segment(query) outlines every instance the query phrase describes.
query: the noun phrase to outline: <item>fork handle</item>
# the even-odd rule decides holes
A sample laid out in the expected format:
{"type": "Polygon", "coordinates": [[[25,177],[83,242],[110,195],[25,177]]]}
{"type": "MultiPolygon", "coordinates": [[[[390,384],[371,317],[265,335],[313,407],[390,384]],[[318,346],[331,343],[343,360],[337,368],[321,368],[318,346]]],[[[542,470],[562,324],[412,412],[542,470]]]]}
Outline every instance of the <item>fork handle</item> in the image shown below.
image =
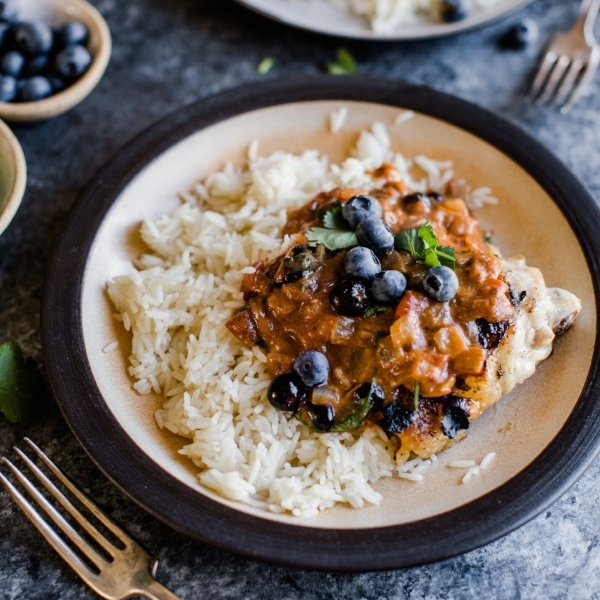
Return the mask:
{"type": "Polygon", "coordinates": [[[149,576],[145,581],[138,583],[134,592],[143,596],[151,600],[180,600],[178,596],[173,593],[159,582],[149,576]]]}

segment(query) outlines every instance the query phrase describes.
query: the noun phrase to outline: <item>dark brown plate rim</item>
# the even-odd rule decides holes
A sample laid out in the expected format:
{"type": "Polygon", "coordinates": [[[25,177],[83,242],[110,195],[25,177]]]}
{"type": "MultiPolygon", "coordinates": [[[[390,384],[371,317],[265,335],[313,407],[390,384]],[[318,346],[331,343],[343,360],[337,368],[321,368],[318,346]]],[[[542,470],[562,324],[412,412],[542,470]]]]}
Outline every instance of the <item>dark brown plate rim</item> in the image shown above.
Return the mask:
{"type": "Polygon", "coordinates": [[[497,115],[465,101],[427,87],[376,78],[306,76],[243,86],[199,101],[164,118],[125,146],[89,183],[71,211],[48,267],[42,307],[42,332],[43,350],[52,390],[68,424],[93,461],[128,496],[161,521],[194,538],[250,558],[298,568],[333,571],[375,571],[418,565],[458,555],[504,536],[542,512],[574,484],[600,451],[599,357],[597,347],[582,392],[564,426],[539,457],[506,483],[466,505],[434,517],[400,525],[357,530],[321,529],[274,522],[228,507],[194,491],[153,462],[133,441],[112,414],[99,391],[86,355],[81,318],[82,284],[89,252],[105,215],[127,184],[153,159],[184,138],[211,125],[252,110],[286,103],[319,100],[337,100],[374,102],[418,111],[465,129],[504,152],[533,177],[560,208],[578,238],[593,277],[594,295],[598,299],[600,243],[600,211],[591,196],[564,164],[528,134],[497,115]]]}

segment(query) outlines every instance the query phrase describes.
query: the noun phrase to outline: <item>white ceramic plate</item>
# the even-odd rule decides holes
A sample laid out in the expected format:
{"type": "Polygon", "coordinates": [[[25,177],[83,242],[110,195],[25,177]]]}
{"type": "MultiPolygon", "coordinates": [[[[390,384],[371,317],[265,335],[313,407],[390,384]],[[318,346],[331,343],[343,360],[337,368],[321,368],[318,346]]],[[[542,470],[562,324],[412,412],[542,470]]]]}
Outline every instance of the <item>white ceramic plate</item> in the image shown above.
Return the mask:
{"type": "Polygon", "coordinates": [[[485,110],[427,88],[374,79],[313,77],[244,87],[198,103],[165,119],[121,151],[87,188],[70,217],[50,270],[43,308],[44,349],[53,389],[66,417],[83,446],[111,479],[146,509],[181,531],[245,555],[290,565],[335,570],[372,570],[417,564],[457,554],[499,537],[538,513],[570,486],[599,450],[600,432],[584,425],[598,416],[595,344],[597,302],[594,278],[600,247],[596,234],[600,218],[594,202],[564,166],[529,136],[485,110]],[[252,139],[261,139],[261,153],[319,148],[337,161],[353,143],[358,131],[377,121],[387,123],[396,151],[454,160],[455,172],[477,186],[490,186],[501,203],[481,210],[479,216],[505,254],[522,253],[545,273],[548,285],[568,288],[582,299],[584,308],[572,330],[557,342],[555,352],[530,379],[473,423],[468,439],[441,455],[422,484],[390,479],[375,486],[384,496],[383,504],[355,511],[342,506],[307,519],[268,513],[223,499],[198,484],[193,466],[176,453],[185,441],[157,427],[152,416],[161,399],[136,395],[126,371],[129,341],[113,319],[104,282],[128,270],[132,259],[143,250],[137,232],[141,219],[166,213],[178,205],[177,194],[230,160],[241,162],[252,139]],[[492,468],[463,486],[460,473],[447,467],[455,459],[481,460],[491,450],[497,455],[492,468]],[[347,121],[340,133],[331,133],[327,126],[329,113],[342,105],[350,109],[347,121]],[[400,125],[393,125],[395,117],[404,109],[416,111],[414,118],[400,125]],[[115,338],[120,350],[108,353],[102,351],[115,338]]]}
{"type": "Polygon", "coordinates": [[[410,40],[436,37],[454,34],[487,24],[527,5],[532,0],[500,0],[488,9],[475,12],[466,19],[453,23],[437,23],[420,16],[409,24],[402,25],[388,32],[374,32],[367,20],[347,12],[333,5],[327,0],[236,0],[242,5],[272,19],[288,25],[323,34],[342,37],[377,41],[410,40]]]}

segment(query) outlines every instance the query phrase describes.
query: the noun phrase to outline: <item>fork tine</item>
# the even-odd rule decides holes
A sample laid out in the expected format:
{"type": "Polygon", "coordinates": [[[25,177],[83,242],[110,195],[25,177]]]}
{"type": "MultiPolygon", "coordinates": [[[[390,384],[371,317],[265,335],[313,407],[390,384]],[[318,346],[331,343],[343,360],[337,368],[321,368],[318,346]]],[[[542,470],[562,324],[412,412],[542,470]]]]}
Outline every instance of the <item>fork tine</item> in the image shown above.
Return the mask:
{"type": "Polygon", "coordinates": [[[119,526],[113,521],[93,502],[76,486],[69,480],[48,456],[30,439],[25,436],[24,440],[48,468],[65,486],[77,499],[84,506],[110,531],[122,542],[126,545],[137,545],[137,543],[119,526]]]}
{"type": "Polygon", "coordinates": [[[593,77],[598,67],[600,60],[600,49],[598,49],[591,57],[589,62],[582,74],[573,91],[569,97],[560,109],[560,113],[566,113],[581,95],[593,77]]]}
{"type": "Polygon", "coordinates": [[[539,67],[535,78],[528,93],[525,97],[526,101],[531,101],[535,99],[543,89],[543,86],[549,74],[552,70],[558,58],[557,54],[549,51],[545,54],[542,62],[539,67]]]}
{"type": "Polygon", "coordinates": [[[574,59],[570,64],[564,76],[557,89],[551,104],[554,107],[559,107],[570,97],[574,90],[576,83],[581,75],[584,68],[584,63],[578,59],[574,59]]]}
{"type": "Polygon", "coordinates": [[[19,492],[7,478],[0,471],[0,480],[12,498],[34,525],[46,540],[65,562],[71,566],[88,585],[91,585],[95,575],[90,569],[69,547],[48,524],[28,500],[19,492]]]}
{"type": "MultiPolygon", "coordinates": [[[[2,461],[9,467],[13,474],[30,495],[51,519],[56,525],[87,558],[100,570],[107,562],[91,545],[80,536],[62,516],[35,487],[19,469],[7,458],[3,457],[2,461]]],[[[53,496],[57,494],[62,494],[59,490],[50,484],[55,489],[49,489],[53,496]]]]}
{"type": "Polygon", "coordinates": [[[19,448],[15,447],[14,450],[37,478],[55,498],[60,504],[77,522],[105,551],[114,557],[115,553],[115,549],[106,537],[99,532],[81,513],[54,485],[26,454],[23,453],[19,448]]]}
{"type": "Polygon", "coordinates": [[[540,105],[545,104],[552,99],[564,76],[571,62],[569,58],[565,56],[559,56],[545,84],[544,89],[536,101],[536,103],[540,105]]]}

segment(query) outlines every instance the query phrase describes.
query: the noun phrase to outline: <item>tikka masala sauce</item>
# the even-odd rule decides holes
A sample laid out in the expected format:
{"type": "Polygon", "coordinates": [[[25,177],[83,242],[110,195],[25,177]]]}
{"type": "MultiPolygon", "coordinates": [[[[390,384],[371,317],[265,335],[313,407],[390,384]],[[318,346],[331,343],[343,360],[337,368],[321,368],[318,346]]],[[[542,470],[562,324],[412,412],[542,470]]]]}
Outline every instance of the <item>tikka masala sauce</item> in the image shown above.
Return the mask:
{"type": "Polygon", "coordinates": [[[487,356],[500,342],[513,322],[514,294],[502,277],[502,262],[490,249],[476,219],[471,217],[463,199],[435,194],[414,194],[393,178],[393,166],[384,166],[373,175],[386,181],[379,189],[364,190],[339,188],[319,195],[299,210],[290,212],[284,232],[297,236],[287,252],[268,263],[255,263],[255,273],[244,275],[242,290],[247,306],[231,318],[227,325],[232,333],[248,345],[259,344],[266,350],[268,372],[272,378],[291,372],[294,359],[305,350],[318,350],[327,356],[330,367],[328,382],[312,391],[310,402],[329,405],[337,423],[348,422],[369,385],[375,382],[384,393],[358,427],[379,421],[389,433],[398,433],[404,450],[423,455],[423,437],[433,436],[449,438],[462,437],[469,423],[480,412],[475,400],[464,397],[465,378],[484,374],[487,356]],[[456,274],[460,283],[456,296],[446,303],[433,300],[425,294],[421,283],[427,266],[413,259],[407,251],[394,249],[379,258],[383,269],[396,269],[407,278],[407,290],[396,305],[388,305],[372,302],[363,315],[352,317],[337,313],[330,300],[334,286],[346,277],[343,266],[346,249],[331,251],[320,245],[309,248],[305,234],[312,226],[322,226],[319,216],[324,208],[335,203],[344,203],[358,194],[367,194],[381,202],[384,219],[394,234],[420,226],[428,221],[432,224],[440,245],[451,246],[456,250],[456,274]],[[286,278],[286,259],[300,252],[310,253],[310,269],[297,279],[286,278]],[[399,426],[385,426],[393,403],[412,416],[399,426]],[[418,398],[415,404],[415,390],[418,385],[418,398]]]}

